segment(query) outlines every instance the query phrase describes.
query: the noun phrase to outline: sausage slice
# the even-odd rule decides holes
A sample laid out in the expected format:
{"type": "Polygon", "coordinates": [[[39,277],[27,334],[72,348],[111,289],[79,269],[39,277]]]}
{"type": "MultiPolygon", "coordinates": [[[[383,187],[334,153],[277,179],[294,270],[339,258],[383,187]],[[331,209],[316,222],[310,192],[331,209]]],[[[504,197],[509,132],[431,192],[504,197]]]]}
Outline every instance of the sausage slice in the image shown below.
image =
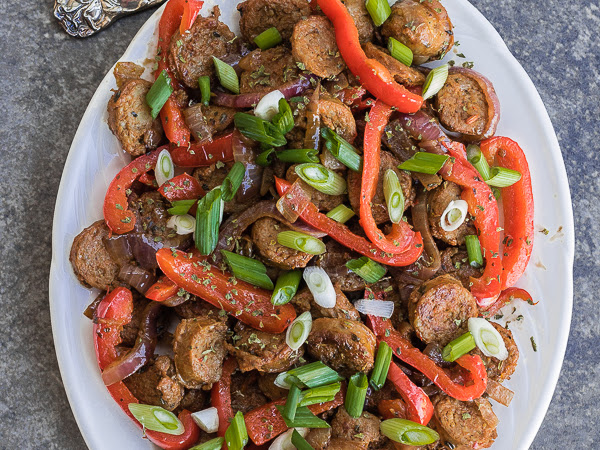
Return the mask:
{"type": "Polygon", "coordinates": [[[243,71],[240,77],[240,89],[241,93],[267,93],[272,91],[291,81],[295,80],[299,77],[300,71],[290,51],[284,46],[277,46],[264,51],[257,49],[251,52],[240,60],[239,66],[243,71]]]}
{"type": "Polygon", "coordinates": [[[292,35],[294,27],[300,20],[309,16],[311,12],[309,3],[305,0],[247,0],[237,5],[241,16],[240,23],[240,29],[243,37],[252,42],[256,36],[270,28],[275,27],[279,32],[284,40],[289,40],[292,35]]]}
{"type": "Polygon", "coordinates": [[[364,410],[360,417],[356,418],[351,417],[347,412],[344,406],[340,406],[334,418],[331,423],[332,429],[331,435],[333,439],[344,439],[359,445],[362,448],[368,448],[372,445],[374,446],[383,439],[379,430],[380,422],[380,418],[364,410]]]}
{"type": "Polygon", "coordinates": [[[474,349],[472,353],[480,356],[484,362],[487,370],[488,378],[494,379],[496,381],[501,382],[510,379],[516,368],[519,357],[519,351],[514,339],[511,331],[497,323],[490,322],[502,337],[508,352],[508,358],[503,361],[498,360],[497,358],[485,356],[478,348],[474,349]]]}
{"type": "Polygon", "coordinates": [[[375,26],[369,13],[366,8],[366,2],[363,0],[342,0],[354,22],[358,30],[359,35],[359,39],[361,43],[372,41],[375,33],[375,26]]]}
{"type": "Polygon", "coordinates": [[[313,319],[324,317],[348,319],[349,320],[360,320],[360,315],[354,306],[340,289],[339,284],[334,285],[336,296],[336,305],[331,308],[324,308],[320,306],[315,302],[312,293],[306,288],[301,290],[295,295],[291,301],[294,306],[299,313],[307,311],[310,311],[313,319]]]}

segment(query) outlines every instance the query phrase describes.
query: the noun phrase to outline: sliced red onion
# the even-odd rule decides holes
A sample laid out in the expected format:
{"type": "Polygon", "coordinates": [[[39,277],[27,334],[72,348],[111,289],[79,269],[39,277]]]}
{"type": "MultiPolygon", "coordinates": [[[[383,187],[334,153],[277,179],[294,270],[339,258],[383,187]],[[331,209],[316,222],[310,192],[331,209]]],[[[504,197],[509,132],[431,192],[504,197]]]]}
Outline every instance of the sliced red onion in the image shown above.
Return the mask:
{"type": "Polygon", "coordinates": [[[486,392],[489,396],[491,398],[501,404],[508,407],[510,404],[514,396],[514,392],[493,379],[488,378],[488,382],[486,392]]]}
{"type": "Polygon", "coordinates": [[[393,314],[394,308],[394,301],[375,300],[365,299],[360,299],[355,302],[354,305],[357,310],[358,311],[363,314],[386,318],[390,318],[393,314]]]}
{"type": "Polygon", "coordinates": [[[133,250],[130,241],[130,235],[126,234],[118,235],[114,234],[109,238],[103,238],[104,245],[111,257],[115,262],[121,265],[133,260],[133,250]]]}
{"type": "Polygon", "coordinates": [[[121,268],[117,277],[135,289],[140,293],[144,295],[152,284],[156,281],[156,276],[151,272],[138,266],[126,263],[121,268]]]}
{"type": "Polygon", "coordinates": [[[498,418],[494,412],[490,403],[487,399],[483,398],[478,398],[474,400],[481,414],[484,421],[488,424],[490,428],[495,429],[499,422],[498,418]]]}
{"type": "Polygon", "coordinates": [[[161,308],[161,304],[157,302],[150,302],[143,312],[143,317],[136,341],[135,346],[128,352],[124,354],[112,363],[103,371],[102,376],[105,385],[109,386],[120,381],[133,374],[147,363],[153,356],[157,341],[157,321],[161,308]]]}
{"type": "Polygon", "coordinates": [[[236,195],[236,200],[241,203],[255,197],[259,194],[262,181],[263,168],[256,163],[257,154],[255,150],[256,143],[245,137],[236,129],[233,133],[232,143],[235,162],[242,162],[245,166],[245,172],[244,177],[236,195]]]}
{"type": "Polygon", "coordinates": [[[219,418],[217,408],[213,407],[208,408],[197,412],[192,413],[192,417],[195,423],[204,431],[208,433],[216,433],[219,427],[219,418]]]}

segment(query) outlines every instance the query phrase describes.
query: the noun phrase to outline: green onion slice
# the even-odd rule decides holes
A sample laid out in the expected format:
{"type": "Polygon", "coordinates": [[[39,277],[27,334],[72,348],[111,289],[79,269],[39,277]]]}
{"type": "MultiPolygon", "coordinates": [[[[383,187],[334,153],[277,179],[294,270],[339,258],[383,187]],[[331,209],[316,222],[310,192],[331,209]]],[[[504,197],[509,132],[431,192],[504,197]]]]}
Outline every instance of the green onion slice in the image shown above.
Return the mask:
{"type": "Polygon", "coordinates": [[[245,173],[245,165],[240,161],[234,163],[228,174],[224,180],[221,187],[222,193],[222,197],[223,201],[228,202],[232,200],[235,196],[243,180],[245,173]]]}
{"type": "Polygon", "coordinates": [[[276,405],[277,410],[281,413],[285,423],[287,427],[294,428],[306,427],[309,428],[330,428],[329,424],[312,413],[308,407],[297,407],[294,420],[287,419],[284,413],[284,406],[276,405]]]}
{"type": "Polygon", "coordinates": [[[472,267],[479,268],[483,266],[484,262],[481,249],[480,242],[478,237],[474,235],[465,236],[465,243],[467,251],[469,262],[472,267]]]}
{"type": "Polygon", "coordinates": [[[292,431],[291,442],[296,449],[299,450],[314,450],[314,449],[299,432],[295,429],[292,431]]]}
{"type": "Polygon", "coordinates": [[[472,334],[468,332],[455,339],[445,346],[442,352],[442,356],[445,361],[452,362],[471,351],[477,346],[472,334]]]}
{"type": "Polygon", "coordinates": [[[509,356],[504,340],[500,334],[490,322],[483,318],[469,318],[468,322],[468,326],[470,333],[473,337],[475,343],[485,356],[492,357],[504,362],[509,356]]]}
{"type": "Polygon", "coordinates": [[[448,77],[448,72],[449,68],[448,64],[444,64],[431,70],[427,76],[423,88],[423,92],[422,96],[424,100],[432,97],[438,93],[443,87],[448,77]]]}
{"type": "Polygon", "coordinates": [[[164,433],[172,435],[180,435],[184,433],[185,429],[180,420],[171,412],[161,407],[136,403],[129,403],[128,408],[131,413],[145,429],[164,433]]]}
{"type": "Polygon", "coordinates": [[[258,117],[245,113],[236,113],[234,117],[234,122],[236,127],[242,134],[250,139],[260,142],[268,146],[277,147],[284,146],[287,142],[285,137],[277,127],[271,123],[258,117]]]}
{"type": "Polygon", "coordinates": [[[392,37],[388,38],[388,49],[392,57],[393,57],[405,65],[409,67],[412,65],[413,59],[413,53],[411,49],[399,41],[392,37]]]}
{"type": "Polygon", "coordinates": [[[196,215],[196,222],[195,245],[202,255],[209,255],[216,247],[218,239],[219,229],[223,216],[224,203],[221,197],[221,191],[220,187],[216,187],[207,193],[205,197],[198,201],[198,205],[196,215]]]}
{"type": "Polygon", "coordinates": [[[336,173],[319,164],[311,163],[306,163],[295,166],[295,171],[301,179],[314,188],[323,193],[330,195],[340,195],[346,192],[346,181],[343,177],[336,173]]]}
{"type": "Polygon", "coordinates": [[[298,350],[307,339],[312,327],[312,317],[310,312],[306,311],[300,315],[291,323],[286,332],[286,344],[293,350],[298,350]]]}
{"type": "Polygon", "coordinates": [[[361,416],[363,411],[368,385],[367,376],[363,373],[357,373],[350,378],[344,405],[346,410],[351,417],[357,418],[361,416]]]}
{"type": "Polygon", "coordinates": [[[225,441],[229,450],[242,450],[248,442],[248,436],[243,414],[240,410],[235,415],[225,433],[225,441]]]}
{"type": "Polygon", "coordinates": [[[196,202],[198,200],[181,200],[172,202],[172,207],[168,209],[169,214],[174,215],[180,215],[187,214],[191,208],[196,202]]]}
{"type": "Polygon", "coordinates": [[[332,401],[341,388],[341,382],[336,382],[331,384],[314,388],[309,389],[302,391],[300,397],[299,406],[308,406],[314,404],[322,403],[332,401]]]}
{"type": "Polygon", "coordinates": [[[283,414],[284,418],[290,421],[294,421],[300,397],[301,390],[296,384],[292,384],[289,391],[284,408],[283,414]]]}
{"type": "Polygon", "coordinates": [[[260,153],[256,158],[256,163],[261,166],[265,167],[269,166],[273,162],[272,159],[272,155],[276,153],[274,148],[268,148],[268,149],[260,153]]]}
{"type": "Polygon", "coordinates": [[[449,158],[449,155],[442,155],[425,152],[418,152],[409,159],[398,166],[399,169],[415,172],[430,174],[436,174],[444,165],[449,158]]]}
{"type": "Polygon", "coordinates": [[[487,181],[486,179],[488,185],[500,188],[508,187],[518,182],[521,178],[521,173],[514,170],[501,167],[492,167],[491,170],[491,176],[487,181]]]}
{"type": "Polygon", "coordinates": [[[223,446],[225,439],[222,437],[218,437],[211,440],[201,444],[195,446],[189,449],[190,450],[220,450],[223,446]]]}
{"type": "Polygon", "coordinates": [[[279,100],[279,112],[273,117],[272,122],[279,130],[284,135],[292,130],[294,126],[294,119],[292,111],[290,106],[286,99],[284,98],[279,100]]]}
{"type": "Polygon", "coordinates": [[[196,227],[196,222],[195,218],[188,214],[181,215],[176,215],[170,218],[167,222],[167,227],[172,229],[179,235],[186,235],[190,234],[194,232],[196,227]]]}
{"type": "Polygon", "coordinates": [[[328,217],[340,223],[344,224],[355,215],[354,211],[342,204],[340,204],[326,214],[328,217]]]}
{"type": "Polygon", "coordinates": [[[384,386],[392,359],[392,348],[386,343],[381,340],[378,350],[373,370],[370,377],[370,385],[376,390],[380,390],[384,386]]]}
{"type": "Polygon", "coordinates": [[[309,266],[304,269],[303,273],[303,277],[312,295],[315,302],[320,306],[324,308],[332,308],[336,305],[337,299],[337,294],[329,276],[325,270],[318,266],[309,266]]]}
{"type": "Polygon", "coordinates": [[[483,181],[489,180],[491,176],[490,170],[490,166],[477,145],[472,144],[467,147],[467,157],[469,162],[475,167],[482,177],[483,181]]]}
{"type": "Polygon", "coordinates": [[[325,141],[325,146],[330,153],[343,164],[352,170],[358,172],[362,170],[362,157],[354,147],[335,132],[329,128],[323,127],[321,130],[321,135],[325,141]]]}
{"type": "Polygon", "coordinates": [[[337,372],[320,361],[317,361],[306,365],[289,370],[278,375],[275,381],[276,385],[285,389],[289,389],[292,381],[302,388],[313,388],[329,384],[338,381],[342,381],[344,378],[340,376],[337,372]]]}
{"type": "Polygon", "coordinates": [[[157,118],[162,108],[171,95],[173,90],[170,77],[164,69],[158,77],[146,95],[146,101],[151,110],[151,114],[153,119],[157,118]]]}
{"type": "Polygon", "coordinates": [[[351,270],[365,280],[369,284],[375,283],[381,279],[385,274],[387,270],[385,267],[365,256],[351,260],[345,264],[347,268],[351,270]]]}
{"type": "Polygon", "coordinates": [[[160,186],[170,179],[174,177],[174,164],[169,151],[167,149],[163,149],[159,154],[155,168],[155,177],[158,185],[160,186]]]}
{"type": "Polygon", "coordinates": [[[427,445],[439,440],[439,436],[437,432],[429,428],[408,420],[402,419],[394,418],[392,419],[385,420],[380,423],[380,430],[382,434],[392,440],[406,445],[419,446],[427,445]]]}
{"type": "Polygon", "coordinates": [[[234,68],[217,58],[213,56],[214,66],[215,64],[216,73],[221,85],[226,89],[236,94],[240,94],[239,78],[234,68]]]}
{"type": "Polygon", "coordinates": [[[448,232],[456,230],[463,224],[467,217],[468,209],[468,203],[463,200],[451,200],[440,218],[440,224],[443,230],[448,232]]]}
{"type": "Polygon", "coordinates": [[[282,37],[276,27],[272,27],[259,34],[254,40],[257,46],[262,50],[266,50],[276,46],[282,42],[282,37]]]}
{"type": "Polygon", "coordinates": [[[326,249],[325,245],[321,240],[304,233],[295,231],[284,231],[277,234],[277,241],[280,245],[306,253],[314,255],[319,255],[325,253],[326,249]]]}
{"type": "Polygon", "coordinates": [[[389,17],[391,14],[391,9],[389,5],[388,0],[366,0],[366,8],[370,15],[373,21],[377,27],[381,26],[389,17]]]}
{"type": "Polygon", "coordinates": [[[290,149],[286,150],[283,150],[276,153],[277,158],[281,161],[295,164],[304,163],[318,163],[320,160],[318,154],[318,150],[310,149],[290,149]]]}
{"type": "Polygon", "coordinates": [[[209,106],[211,95],[211,91],[210,76],[200,76],[199,79],[199,86],[201,94],[201,101],[205,106],[209,106]]]}
{"type": "Polygon", "coordinates": [[[273,289],[273,283],[266,273],[266,267],[260,261],[225,250],[221,250],[221,253],[232,272],[235,277],[259,287],[270,290],[273,289]]]}
{"type": "Polygon", "coordinates": [[[388,212],[391,222],[398,223],[401,221],[404,212],[405,200],[398,176],[393,169],[388,169],[384,175],[384,182],[383,187],[384,195],[388,212]]]}
{"type": "Polygon", "coordinates": [[[271,299],[271,303],[276,306],[282,305],[288,303],[296,294],[303,273],[299,270],[292,270],[290,271],[284,271],[279,274],[275,286],[271,299]]]}

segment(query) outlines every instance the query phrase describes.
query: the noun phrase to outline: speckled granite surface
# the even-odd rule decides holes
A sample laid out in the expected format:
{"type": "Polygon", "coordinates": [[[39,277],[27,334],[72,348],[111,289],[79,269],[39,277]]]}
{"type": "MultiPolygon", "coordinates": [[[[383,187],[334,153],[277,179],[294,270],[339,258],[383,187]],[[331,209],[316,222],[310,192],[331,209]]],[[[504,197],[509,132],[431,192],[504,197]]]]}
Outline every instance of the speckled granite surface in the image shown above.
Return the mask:
{"type": "MultiPolygon", "coordinates": [[[[64,162],[79,121],[100,80],[125,49],[131,38],[151,13],[146,12],[120,21],[107,31],[87,40],[69,39],[51,16],[52,0],[0,1],[0,109],[4,115],[0,130],[0,251],[0,391],[0,449],[81,449],[85,447],[66,400],[54,353],[48,306],[48,274],[51,256],[51,231],[54,202],[64,162]]],[[[600,448],[597,412],[600,401],[600,353],[597,349],[600,336],[597,295],[600,289],[598,261],[600,226],[600,152],[598,146],[600,139],[600,75],[598,69],[600,46],[597,33],[600,28],[600,9],[597,1],[518,0],[473,0],[475,4],[498,30],[537,86],[558,134],[571,184],[576,226],[575,303],[571,336],[561,377],[546,419],[533,445],[533,449],[600,448]]]]}

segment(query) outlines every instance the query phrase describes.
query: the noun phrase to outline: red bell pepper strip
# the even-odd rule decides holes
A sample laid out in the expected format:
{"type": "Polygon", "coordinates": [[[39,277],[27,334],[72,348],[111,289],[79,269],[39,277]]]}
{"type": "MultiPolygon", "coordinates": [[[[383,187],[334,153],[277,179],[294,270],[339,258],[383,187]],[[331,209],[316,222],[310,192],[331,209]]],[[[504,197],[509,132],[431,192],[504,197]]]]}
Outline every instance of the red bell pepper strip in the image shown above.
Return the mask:
{"type": "Polygon", "coordinates": [[[127,192],[135,181],[143,174],[155,168],[158,156],[162,148],[160,148],[141,156],[135,159],[118,173],[109,186],[104,200],[103,211],[105,221],[111,232],[122,234],[133,230],[136,220],[134,214],[128,210],[127,192]]]}
{"type": "Polygon", "coordinates": [[[455,361],[470,373],[466,378],[472,381],[471,385],[461,385],[454,382],[446,372],[404,338],[391,326],[391,321],[369,315],[367,322],[379,341],[384,341],[391,347],[394,354],[404,362],[422,373],[448,395],[462,401],[469,401],[480,397],[485,392],[487,385],[487,375],[485,366],[479,355],[464,355],[455,361]]]}
{"type": "Polygon", "coordinates": [[[205,195],[205,192],[200,185],[199,181],[195,178],[188,174],[184,173],[173,178],[163,183],[159,189],[158,189],[161,195],[171,202],[182,200],[190,200],[197,199],[205,195]]]}
{"type": "Polygon", "coordinates": [[[181,34],[185,33],[192,26],[200,12],[203,6],[204,1],[200,0],[184,0],[184,8],[183,15],[181,20],[180,29],[181,34]]]}
{"type": "MultiPolygon", "coordinates": [[[[133,309],[133,298],[131,293],[127,288],[119,287],[110,292],[100,303],[96,311],[97,321],[94,325],[94,342],[99,368],[103,370],[117,359],[116,347],[121,341],[120,334],[124,325],[130,322],[133,309]]],[[[149,430],[145,430],[145,434],[151,442],[166,450],[185,450],[195,444],[199,438],[200,431],[193,420],[189,411],[185,410],[178,415],[185,429],[183,434],[176,436],[149,430]]],[[[127,408],[130,403],[139,403],[138,399],[131,393],[124,383],[120,381],[107,387],[108,391],[121,408],[135,423],[140,429],[144,429],[127,408]]]]}
{"type": "Polygon", "coordinates": [[[413,113],[419,110],[423,103],[423,98],[410,92],[406,88],[395,81],[389,70],[376,60],[367,58],[360,44],[358,31],[353,19],[344,4],[339,0],[317,0],[321,9],[334,25],[337,44],[341,55],[350,70],[365,88],[378,99],[384,99],[389,104],[397,108],[399,112],[413,113]]]}
{"type": "Polygon", "coordinates": [[[168,278],[180,287],[213,305],[226,311],[242,322],[256,329],[276,334],[283,332],[296,316],[294,307],[290,304],[275,306],[271,303],[271,293],[267,291],[235,278],[231,275],[212,266],[204,259],[177,250],[163,248],[158,251],[156,256],[159,267],[168,278]]]}
{"type": "Polygon", "coordinates": [[[392,112],[392,108],[378,99],[369,113],[369,120],[365,128],[364,141],[362,178],[360,198],[360,223],[370,241],[381,251],[393,254],[401,254],[410,247],[423,242],[418,232],[419,238],[411,229],[407,222],[401,220],[398,224],[393,224],[391,233],[386,237],[378,227],[372,213],[372,200],[376,193],[379,176],[381,143],[382,134],[392,112]]]}
{"type": "MultiPolygon", "coordinates": [[[[281,399],[266,404],[255,409],[249,412],[245,415],[245,421],[248,435],[253,442],[259,446],[285,432],[288,428],[276,407],[278,405],[283,406],[287,399],[281,399]]],[[[333,401],[307,406],[313,414],[317,415],[342,405],[344,401],[345,392],[342,388],[336,395],[333,401]]]]}
{"type": "Polygon", "coordinates": [[[478,300],[478,306],[483,307],[489,306],[489,299],[498,295],[501,290],[502,260],[500,256],[500,233],[498,204],[488,184],[481,179],[479,174],[466,158],[466,153],[463,145],[456,142],[442,142],[448,153],[454,160],[453,164],[446,164],[440,172],[444,179],[455,183],[463,188],[461,196],[468,204],[468,211],[474,218],[474,224],[477,229],[482,252],[486,263],[483,275],[479,278],[471,278],[471,292],[478,300]]]}
{"type": "Polygon", "coordinates": [[[294,189],[292,185],[285,180],[275,177],[276,188],[283,201],[287,203],[299,216],[304,222],[321,231],[326,233],[332,238],[341,244],[375,261],[391,266],[406,266],[415,262],[422,253],[423,247],[420,235],[416,235],[415,243],[408,248],[404,253],[396,255],[382,252],[366,239],[351,232],[348,227],[320,213],[316,207],[305,194],[302,194],[301,189],[294,189]]]}
{"type": "Polygon", "coordinates": [[[158,281],[153,284],[148,290],[145,295],[148,299],[154,300],[152,301],[162,302],[176,295],[180,288],[174,283],[165,276],[161,276],[158,281]]]}
{"type": "Polygon", "coordinates": [[[139,177],[138,181],[150,187],[158,188],[158,185],[154,176],[154,175],[148,173],[144,173],[139,177]]]}
{"type": "Polygon", "coordinates": [[[482,141],[481,150],[490,165],[496,165],[521,172],[521,179],[511,186],[502,188],[502,193],[504,220],[504,233],[505,237],[503,242],[502,257],[503,272],[502,277],[502,290],[514,285],[524,272],[528,264],[533,247],[534,227],[533,221],[534,211],[534,205],[530,172],[526,157],[523,151],[515,141],[505,137],[493,137],[482,141]]]}
{"type": "Polygon", "coordinates": [[[231,403],[231,376],[238,366],[237,361],[234,357],[229,357],[224,363],[222,369],[222,374],[220,380],[212,386],[211,393],[211,405],[217,409],[219,420],[218,436],[224,436],[226,431],[229,426],[234,414],[231,403]]]}
{"type": "Polygon", "coordinates": [[[387,378],[394,386],[403,399],[406,406],[407,419],[425,426],[429,423],[433,415],[434,409],[431,401],[427,394],[419,387],[412,382],[399,366],[392,362],[389,369],[387,378]]]}
{"type": "Polygon", "coordinates": [[[490,317],[497,313],[500,309],[509,304],[515,299],[526,301],[528,304],[535,305],[540,302],[533,302],[532,297],[526,290],[518,288],[512,287],[503,291],[493,305],[486,310],[482,311],[482,315],[486,317],[490,317]]]}
{"type": "Polygon", "coordinates": [[[406,410],[406,405],[402,399],[384,399],[386,400],[381,400],[377,403],[377,407],[380,414],[384,419],[399,418],[403,419],[407,419],[408,417],[406,410]]]}
{"type": "Polygon", "coordinates": [[[209,166],[219,161],[224,162],[233,161],[234,157],[233,152],[233,132],[224,136],[217,138],[210,142],[194,143],[190,146],[178,147],[171,151],[171,156],[175,164],[182,167],[200,167],[209,166]]]}

